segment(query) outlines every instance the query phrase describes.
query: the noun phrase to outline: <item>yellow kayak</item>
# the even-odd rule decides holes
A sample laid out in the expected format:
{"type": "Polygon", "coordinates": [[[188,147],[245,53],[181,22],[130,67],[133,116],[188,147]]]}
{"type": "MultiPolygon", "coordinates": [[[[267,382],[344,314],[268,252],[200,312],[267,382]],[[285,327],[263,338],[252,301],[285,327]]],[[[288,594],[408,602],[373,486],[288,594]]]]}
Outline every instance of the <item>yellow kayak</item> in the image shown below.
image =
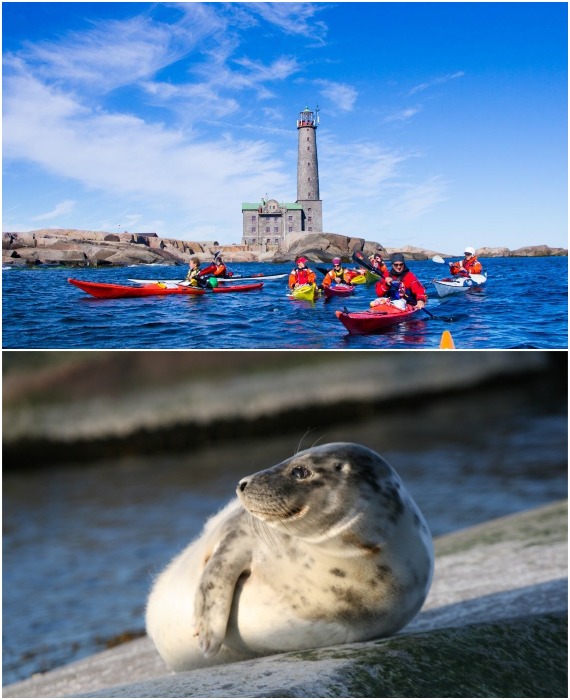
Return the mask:
{"type": "Polygon", "coordinates": [[[374,272],[367,270],[365,272],[365,276],[366,284],[373,284],[377,282],[378,280],[382,279],[382,275],[374,273],[374,272]]]}
{"type": "Polygon", "coordinates": [[[365,284],[366,282],[366,276],[363,274],[354,277],[350,280],[350,284],[356,285],[361,284],[365,284]]]}
{"type": "Polygon", "coordinates": [[[319,295],[319,291],[316,284],[312,283],[314,284],[310,284],[299,286],[291,290],[290,297],[303,300],[310,301],[315,301],[319,295]]]}

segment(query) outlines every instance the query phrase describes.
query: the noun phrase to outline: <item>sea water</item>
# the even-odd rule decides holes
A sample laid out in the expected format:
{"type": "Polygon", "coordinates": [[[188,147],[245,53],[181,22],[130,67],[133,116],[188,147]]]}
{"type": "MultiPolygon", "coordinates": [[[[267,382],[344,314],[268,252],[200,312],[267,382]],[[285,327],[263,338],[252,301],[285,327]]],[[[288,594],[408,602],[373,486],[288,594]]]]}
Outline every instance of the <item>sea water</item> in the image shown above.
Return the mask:
{"type": "MultiPolygon", "coordinates": [[[[352,311],[365,310],[375,295],[373,286],[358,285],[353,296],[306,302],[287,298],[286,278],[266,281],[261,291],[227,294],[209,294],[197,297],[180,295],[110,300],[93,298],[67,282],[69,277],[96,282],[130,284],[129,278],[156,279],[182,279],[186,272],[186,266],[138,266],[126,268],[43,268],[3,270],[3,349],[411,349],[432,349],[438,347],[443,330],[449,330],[458,349],[502,349],[523,348],[564,349],[568,347],[568,264],[566,256],[540,258],[495,258],[482,260],[489,279],[485,287],[439,299],[431,280],[447,273],[447,266],[428,261],[410,262],[409,267],[425,286],[429,296],[428,309],[436,319],[422,312],[406,323],[391,327],[375,335],[350,336],[333,313],[345,307],[352,311]]],[[[235,275],[249,276],[288,273],[293,264],[238,263],[229,265],[235,275]]],[[[323,281],[319,271],[317,281],[323,281]]]]}

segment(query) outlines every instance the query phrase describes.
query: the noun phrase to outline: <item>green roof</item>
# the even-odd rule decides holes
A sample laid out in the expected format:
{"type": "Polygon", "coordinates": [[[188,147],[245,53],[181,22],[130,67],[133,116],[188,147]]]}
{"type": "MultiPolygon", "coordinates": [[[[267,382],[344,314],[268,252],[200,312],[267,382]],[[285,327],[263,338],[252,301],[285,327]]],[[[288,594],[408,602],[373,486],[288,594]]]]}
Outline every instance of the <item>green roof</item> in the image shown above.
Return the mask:
{"type": "MultiPolygon", "coordinates": [[[[261,206],[263,206],[262,203],[242,203],[242,211],[253,210],[257,210],[261,206]]],[[[289,210],[302,210],[302,205],[295,203],[283,203],[279,202],[280,206],[285,206],[289,210]]]]}

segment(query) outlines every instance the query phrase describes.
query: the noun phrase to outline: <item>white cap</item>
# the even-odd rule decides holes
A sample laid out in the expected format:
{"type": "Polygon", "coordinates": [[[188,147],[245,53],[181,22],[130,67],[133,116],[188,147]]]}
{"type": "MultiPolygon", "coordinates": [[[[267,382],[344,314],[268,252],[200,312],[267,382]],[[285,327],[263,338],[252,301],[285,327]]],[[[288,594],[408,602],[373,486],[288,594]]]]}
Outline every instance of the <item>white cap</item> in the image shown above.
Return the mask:
{"type": "Polygon", "coordinates": [[[473,255],[475,255],[475,249],[472,247],[467,247],[464,249],[464,253],[469,253],[473,255]]]}

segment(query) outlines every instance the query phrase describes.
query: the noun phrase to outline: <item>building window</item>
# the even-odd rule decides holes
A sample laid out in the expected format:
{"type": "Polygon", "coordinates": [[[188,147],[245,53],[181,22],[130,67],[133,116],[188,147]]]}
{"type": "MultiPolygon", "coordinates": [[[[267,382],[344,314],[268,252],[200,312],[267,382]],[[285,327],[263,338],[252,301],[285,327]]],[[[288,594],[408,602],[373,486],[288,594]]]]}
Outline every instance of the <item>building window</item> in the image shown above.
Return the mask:
{"type": "Polygon", "coordinates": [[[257,228],[253,227],[252,226],[251,233],[255,234],[256,233],[256,229],[257,228]]]}
{"type": "Polygon", "coordinates": [[[312,208],[309,207],[307,211],[309,212],[307,213],[312,213],[312,208]]]}
{"type": "Polygon", "coordinates": [[[308,226],[308,231],[312,231],[313,230],[311,226],[309,228],[308,226]]]}
{"type": "Polygon", "coordinates": [[[270,228],[268,225],[266,228],[266,233],[269,233],[270,232],[270,228]]]}
{"type": "Polygon", "coordinates": [[[289,215],[288,218],[289,221],[292,221],[293,219],[292,215],[289,215]]]}
{"type": "Polygon", "coordinates": [[[307,147],[307,151],[310,151],[310,147],[307,147]]]}
{"type": "Polygon", "coordinates": [[[254,214],[251,218],[251,221],[254,222],[256,221],[256,217],[254,214]]]}
{"type": "Polygon", "coordinates": [[[274,233],[278,233],[279,232],[279,228],[280,227],[276,226],[274,228],[274,233]]]}
{"type": "Polygon", "coordinates": [[[291,225],[289,228],[289,232],[292,232],[293,231],[293,227],[291,225]]]}
{"type": "Polygon", "coordinates": [[[312,222],[312,217],[310,216],[307,218],[308,222],[312,222]]]}

